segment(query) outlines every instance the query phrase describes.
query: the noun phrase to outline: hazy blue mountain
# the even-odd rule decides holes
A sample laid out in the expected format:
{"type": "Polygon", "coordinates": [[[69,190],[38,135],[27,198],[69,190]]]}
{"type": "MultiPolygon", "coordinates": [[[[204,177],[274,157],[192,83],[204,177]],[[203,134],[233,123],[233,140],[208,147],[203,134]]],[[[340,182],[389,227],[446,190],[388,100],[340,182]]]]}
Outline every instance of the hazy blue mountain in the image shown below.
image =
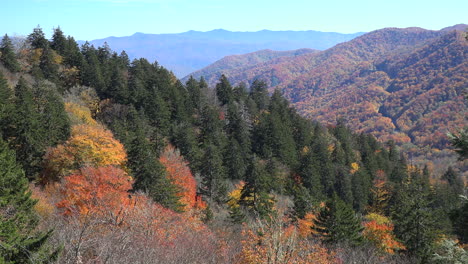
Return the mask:
{"type": "Polygon", "coordinates": [[[111,37],[90,41],[94,46],[102,46],[106,41],[112,49],[119,52],[125,50],[131,59],[143,57],[151,62],[155,61],[174,72],[179,77],[183,77],[190,73],[200,69],[228,55],[241,54],[267,49],[282,51],[306,48],[324,50],[342,42],[348,41],[365,33],[344,34],[328,32],[310,31],[273,31],[265,30],[254,32],[233,32],[221,29],[207,31],[209,32],[192,31],[176,34],[152,34],[136,33],[131,36],[121,37],[111,37]]]}

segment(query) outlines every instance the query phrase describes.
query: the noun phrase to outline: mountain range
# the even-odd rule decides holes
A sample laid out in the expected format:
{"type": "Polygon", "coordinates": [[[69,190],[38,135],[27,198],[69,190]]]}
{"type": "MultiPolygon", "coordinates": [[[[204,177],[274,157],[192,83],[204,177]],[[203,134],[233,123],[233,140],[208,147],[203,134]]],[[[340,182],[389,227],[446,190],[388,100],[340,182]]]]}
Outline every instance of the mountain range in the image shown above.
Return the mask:
{"type": "Polygon", "coordinates": [[[271,56],[266,59],[255,59],[270,51],[263,51],[224,58],[203,69],[190,74],[197,78],[204,77],[210,86],[214,86],[223,73],[234,85],[243,82],[250,84],[256,79],[261,79],[267,82],[271,90],[280,89],[285,97],[289,99],[300,113],[312,119],[334,125],[338,119],[346,119],[348,125],[358,132],[370,132],[382,140],[394,140],[416,154],[432,155],[447,148],[448,141],[445,133],[466,125],[467,102],[464,98],[468,84],[468,43],[465,31],[468,25],[458,25],[437,31],[427,30],[420,28],[387,28],[371,32],[323,51],[312,51],[291,56],[271,56]],[[246,62],[241,66],[236,66],[241,61],[246,62]]]}
{"type": "Polygon", "coordinates": [[[254,32],[234,32],[220,29],[206,32],[192,31],[175,34],[152,34],[136,33],[130,36],[120,37],[111,37],[89,41],[96,46],[102,46],[105,42],[114,50],[118,52],[125,50],[131,59],[143,57],[152,62],[156,61],[173,72],[177,76],[181,78],[214,62],[228,55],[241,54],[267,49],[281,51],[307,48],[321,50],[327,49],[339,43],[347,41],[363,34],[363,33],[346,34],[314,31],[275,31],[265,30],[254,32]]]}

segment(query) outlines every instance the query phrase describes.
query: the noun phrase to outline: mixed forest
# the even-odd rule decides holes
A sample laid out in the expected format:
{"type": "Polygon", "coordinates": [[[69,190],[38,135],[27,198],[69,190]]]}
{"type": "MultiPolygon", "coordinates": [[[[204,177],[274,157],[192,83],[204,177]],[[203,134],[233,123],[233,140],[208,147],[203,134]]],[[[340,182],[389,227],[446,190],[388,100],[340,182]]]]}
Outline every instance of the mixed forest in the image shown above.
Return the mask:
{"type": "MultiPolygon", "coordinates": [[[[204,79],[189,78],[184,84],[160,64],[142,59],[130,60],[125,52],[116,53],[107,45],[96,47],[87,43],[79,46],[73,37],[65,35],[60,28],[53,29],[52,39],[48,40],[39,26],[24,39],[13,39],[5,35],[0,44],[0,263],[236,263],[241,264],[278,263],[468,263],[468,202],[466,188],[458,170],[451,168],[436,176],[430,167],[413,165],[392,140],[382,143],[369,134],[352,132],[342,120],[327,126],[300,116],[277,89],[270,93],[267,83],[259,79],[249,84],[232,85],[225,76],[221,76],[212,90],[204,79]]],[[[462,133],[452,135],[452,142],[460,160],[467,159],[467,135],[462,133]]]]}
{"type": "MultiPolygon", "coordinates": [[[[465,99],[468,82],[468,41],[465,36],[468,25],[460,24],[437,31],[414,28],[387,28],[373,31],[323,51],[286,56],[256,61],[256,57],[264,57],[262,51],[254,53],[227,57],[193,74],[196,79],[204,75],[209,85],[214,87],[221,74],[225,74],[234,85],[244,82],[252,83],[255,79],[265,80],[270,87],[270,91],[280,89],[283,95],[288,99],[301,115],[320,122],[334,125],[342,118],[353,131],[371,133],[380,141],[394,140],[414,162],[421,166],[427,165],[441,175],[456,158],[450,148],[450,143],[446,133],[463,127],[466,123],[468,103],[465,99]],[[239,61],[243,62],[241,66],[237,65],[239,61]]],[[[467,172],[467,163],[458,165],[467,172]]]]}

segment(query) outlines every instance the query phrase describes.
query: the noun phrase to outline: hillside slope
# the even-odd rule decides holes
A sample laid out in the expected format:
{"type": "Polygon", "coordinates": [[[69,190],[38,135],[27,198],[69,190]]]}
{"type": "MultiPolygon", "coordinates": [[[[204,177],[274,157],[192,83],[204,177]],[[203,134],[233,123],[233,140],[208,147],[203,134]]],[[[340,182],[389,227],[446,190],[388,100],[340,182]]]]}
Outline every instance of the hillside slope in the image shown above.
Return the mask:
{"type": "MultiPolygon", "coordinates": [[[[446,132],[466,123],[467,106],[462,94],[468,85],[468,46],[464,32],[457,30],[463,26],[458,26],[437,31],[432,31],[419,28],[408,28],[404,29],[390,28],[375,31],[321,52],[305,54],[233,69],[228,67],[216,66],[233,83],[245,82],[250,83],[256,79],[264,79],[273,89],[280,89],[283,93],[303,115],[333,125],[339,118],[345,118],[350,126],[357,132],[371,132],[382,140],[392,139],[406,146],[417,154],[427,153],[430,149],[442,150],[447,147],[446,132]]],[[[214,74],[204,76],[212,86],[214,74]]]]}

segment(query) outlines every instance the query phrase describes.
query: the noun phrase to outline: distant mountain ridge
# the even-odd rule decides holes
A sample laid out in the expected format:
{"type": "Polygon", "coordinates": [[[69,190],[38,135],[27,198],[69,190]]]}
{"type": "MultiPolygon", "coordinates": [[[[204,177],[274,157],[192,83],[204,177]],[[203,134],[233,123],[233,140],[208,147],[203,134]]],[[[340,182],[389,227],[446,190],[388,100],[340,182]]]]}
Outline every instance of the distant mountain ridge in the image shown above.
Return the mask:
{"type": "Polygon", "coordinates": [[[277,59],[243,67],[233,68],[228,64],[224,67],[218,62],[192,74],[196,78],[203,76],[212,87],[216,82],[216,78],[222,73],[234,84],[242,82],[251,83],[256,79],[264,79],[273,89],[280,89],[283,93],[304,116],[333,125],[339,118],[345,118],[348,124],[357,132],[369,132],[384,140],[392,139],[419,153],[433,149],[441,151],[447,147],[446,133],[467,124],[465,118],[468,114],[468,105],[463,95],[468,87],[468,43],[464,29],[467,25],[457,25],[437,31],[427,30],[419,28],[387,28],[371,32],[324,51],[277,59]]]}
{"type": "Polygon", "coordinates": [[[113,50],[118,52],[125,50],[131,59],[143,57],[152,62],[156,61],[176,74],[180,78],[190,73],[200,69],[228,55],[241,54],[267,49],[279,51],[293,50],[305,48],[324,50],[342,42],[348,41],[364,33],[345,34],[315,31],[275,31],[265,30],[254,32],[235,32],[219,29],[207,32],[191,31],[175,34],[152,34],[136,33],[131,36],[121,37],[111,37],[89,41],[96,46],[102,46],[106,41],[113,50]]]}

